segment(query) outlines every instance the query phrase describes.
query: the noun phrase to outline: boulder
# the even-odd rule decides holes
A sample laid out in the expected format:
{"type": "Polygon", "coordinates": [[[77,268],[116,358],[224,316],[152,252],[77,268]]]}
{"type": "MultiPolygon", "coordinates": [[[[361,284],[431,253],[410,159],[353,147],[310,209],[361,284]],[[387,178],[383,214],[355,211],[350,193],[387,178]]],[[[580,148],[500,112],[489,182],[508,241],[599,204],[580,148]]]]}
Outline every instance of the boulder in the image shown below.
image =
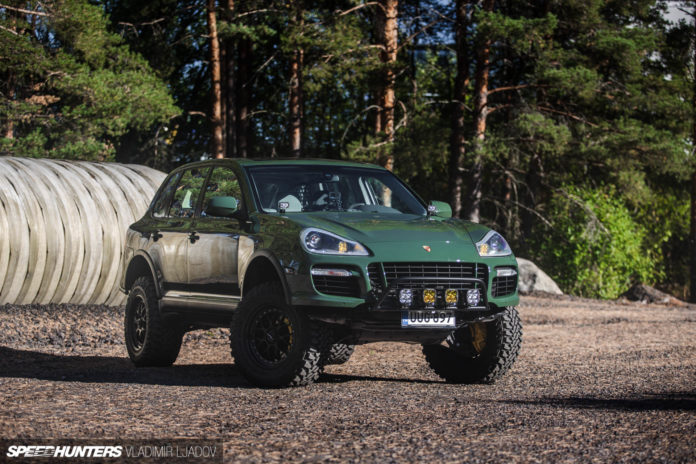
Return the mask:
{"type": "Polygon", "coordinates": [[[683,301],[679,300],[671,295],[660,291],[650,286],[643,284],[634,284],[631,288],[621,295],[623,297],[631,301],[639,301],[643,303],[651,303],[672,305],[681,306],[686,305],[683,301]]]}
{"type": "Polygon", "coordinates": [[[517,258],[519,274],[519,293],[524,294],[528,294],[534,292],[541,292],[558,295],[564,295],[559,287],[551,278],[531,261],[521,258],[517,258]]]}

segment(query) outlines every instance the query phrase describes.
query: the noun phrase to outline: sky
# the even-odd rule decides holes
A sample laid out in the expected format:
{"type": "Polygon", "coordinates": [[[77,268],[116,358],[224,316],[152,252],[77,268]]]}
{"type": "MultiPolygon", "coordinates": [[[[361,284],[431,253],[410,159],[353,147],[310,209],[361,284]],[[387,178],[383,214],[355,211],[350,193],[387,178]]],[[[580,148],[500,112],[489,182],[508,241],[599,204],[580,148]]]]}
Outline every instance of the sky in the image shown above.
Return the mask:
{"type": "MultiPolygon", "coordinates": [[[[671,21],[675,23],[682,19],[686,19],[687,15],[679,9],[680,2],[670,1],[668,7],[668,13],[666,14],[666,18],[671,21]]],[[[683,9],[685,7],[680,7],[683,9]]]]}

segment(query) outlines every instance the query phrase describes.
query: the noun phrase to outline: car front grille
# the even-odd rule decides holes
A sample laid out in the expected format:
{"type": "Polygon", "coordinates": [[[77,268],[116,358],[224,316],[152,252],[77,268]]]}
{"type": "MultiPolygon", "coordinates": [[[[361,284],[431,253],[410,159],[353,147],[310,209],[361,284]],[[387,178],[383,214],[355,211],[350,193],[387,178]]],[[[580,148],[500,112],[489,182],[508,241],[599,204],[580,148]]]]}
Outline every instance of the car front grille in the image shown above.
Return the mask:
{"type": "MultiPolygon", "coordinates": [[[[475,263],[449,262],[386,262],[384,263],[371,263],[368,267],[368,277],[373,288],[380,294],[385,290],[385,285],[391,288],[380,305],[382,309],[401,309],[398,296],[400,289],[413,289],[415,298],[415,307],[421,306],[422,289],[431,288],[436,290],[438,303],[438,307],[444,304],[445,289],[454,289],[462,291],[477,288],[485,295],[488,281],[488,268],[485,264],[475,263]],[[410,280],[397,282],[398,279],[414,279],[410,280]],[[463,279],[478,279],[476,280],[461,280],[463,279]]],[[[461,301],[466,297],[460,292],[459,296],[461,301]]]]}
{"type": "Polygon", "coordinates": [[[360,288],[357,277],[317,276],[312,276],[313,283],[317,291],[329,295],[355,297],[360,297],[360,288]]]}
{"type": "Polygon", "coordinates": [[[456,279],[469,278],[475,278],[487,283],[488,279],[488,268],[485,264],[475,263],[442,262],[402,263],[395,263],[383,263],[384,274],[388,285],[398,279],[405,278],[411,278],[415,279],[426,278],[424,282],[413,281],[400,283],[398,288],[423,288],[425,283],[436,288],[450,288],[462,290],[480,287],[478,283],[471,281],[462,281],[456,279]],[[428,281],[431,277],[433,280],[428,281]]]}
{"type": "Polygon", "coordinates": [[[517,281],[518,277],[516,274],[512,276],[507,276],[497,277],[493,278],[491,289],[491,293],[493,297],[500,297],[508,295],[514,293],[517,287],[517,281]]]}

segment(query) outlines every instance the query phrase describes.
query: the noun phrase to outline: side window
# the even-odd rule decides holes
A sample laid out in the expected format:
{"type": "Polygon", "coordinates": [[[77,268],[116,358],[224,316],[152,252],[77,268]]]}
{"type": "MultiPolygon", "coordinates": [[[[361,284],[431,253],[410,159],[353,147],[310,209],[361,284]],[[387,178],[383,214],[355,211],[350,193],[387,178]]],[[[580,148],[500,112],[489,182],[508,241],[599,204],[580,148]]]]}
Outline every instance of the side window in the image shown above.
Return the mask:
{"type": "Polygon", "coordinates": [[[172,197],[178,182],[181,177],[181,172],[180,172],[170,177],[166,185],[162,190],[156,199],[153,206],[152,211],[153,216],[157,218],[162,218],[167,216],[167,213],[172,200],[172,197]]]}
{"type": "Polygon", "coordinates": [[[173,200],[169,209],[169,217],[189,218],[194,216],[200,192],[209,168],[193,168],[185,171],[174,193],[173,200]]]}
{"type": "MultiPolygon", "coordinates": [[[[234,197],[239,203],[241,209],[242,198],[241,189],[237,178],[235,174],[231,169],[223,167],[214,167],[204,194],[203,206],[201,216],[206,216],[205,212],[212,198],[222,196],[227,196],[234,197]]],[[[206,215],[213,218],[214,216],[206,215]]]]}

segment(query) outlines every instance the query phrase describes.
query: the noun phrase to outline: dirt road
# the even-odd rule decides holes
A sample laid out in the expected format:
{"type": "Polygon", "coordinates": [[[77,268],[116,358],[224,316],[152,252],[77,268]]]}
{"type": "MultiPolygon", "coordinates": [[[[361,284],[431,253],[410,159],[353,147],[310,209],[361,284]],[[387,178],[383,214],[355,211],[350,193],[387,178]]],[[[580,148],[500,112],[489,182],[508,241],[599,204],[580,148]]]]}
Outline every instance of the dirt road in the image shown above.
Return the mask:
{"type": "Polygon", "coordinates": [[[320,382],[307,388],[264,390],[250,387],[233,367],[224,330],[189,333],[179,359],[173,368],[134,369],[125,355],[119,309],[98,307],[0,307],[0,438],[205,438],[225,441],[225,462],[309,461],[342,462],[696,462],[696,309],[561,298],[524,297],[519,309],[525,327],[521,356],[511,372],[495,385],[446,385],[430,372],[417,345],[377,344],[361,346],[344,366],[330,366],[320,382]]]}

